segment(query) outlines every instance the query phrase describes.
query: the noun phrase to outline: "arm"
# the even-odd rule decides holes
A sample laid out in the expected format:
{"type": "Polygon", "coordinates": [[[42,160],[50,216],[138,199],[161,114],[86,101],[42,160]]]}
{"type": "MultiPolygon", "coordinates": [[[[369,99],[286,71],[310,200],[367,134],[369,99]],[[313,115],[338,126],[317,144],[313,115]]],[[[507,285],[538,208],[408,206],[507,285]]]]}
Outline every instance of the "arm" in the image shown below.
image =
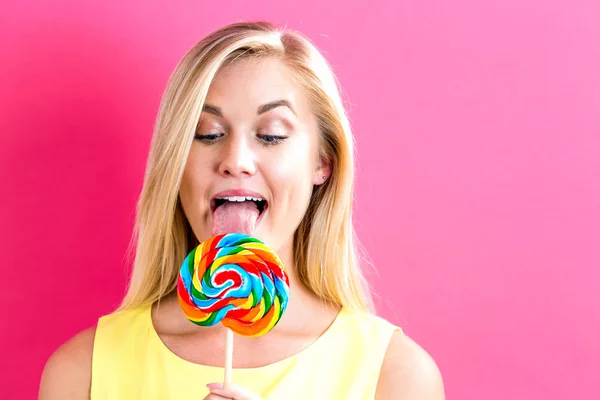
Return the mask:
{"type": "Polygon", "coordinates": [[[396,331],[392,336],[383,362],[377,386],[375,400],[395,399],[402,400],[445,400],[442,378],[439,370],[434,361],[425,350],[402,332],[396,331]]]}
{"type": "Polygon", "coordinates": [[[92,353],[96,327],[93,327],[81,332],[57,349],[47,362],[42,374],[38,400],[90,400],[90,395],[92,360],[92,353]]]}

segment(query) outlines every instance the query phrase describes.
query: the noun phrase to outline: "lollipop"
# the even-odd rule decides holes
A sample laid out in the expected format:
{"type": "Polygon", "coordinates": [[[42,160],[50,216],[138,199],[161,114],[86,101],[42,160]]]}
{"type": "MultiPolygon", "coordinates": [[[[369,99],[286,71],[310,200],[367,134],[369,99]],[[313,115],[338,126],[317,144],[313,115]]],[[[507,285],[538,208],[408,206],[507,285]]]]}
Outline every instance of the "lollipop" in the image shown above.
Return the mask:
{"type": "Polygon", "coordinates": [[[289,291],[289,281],[283,265],[277,255],[258,239],[248,235],[239,233],[215,235],[195,248],[185,259],[180,270],[177,288],[179,302],[187,318],[193,323],[203,326],[211,326],[221,322],[235,333],[245,336],[253,337],[265,334],[277,324],[287,307],[289,291]]]}
{"type": "Polygon", "coordinates": [[[233,343],[233,332],[244,336],[253,337],[265,334],[277,324],[287,307],[289,291],[289,280],[284,267],[277,255],[259,240],[246,234],[232,233],[218,235],[206,240],[190,252],[184,261],[180,270],[177,287],[178,299],[186,317],[192,322],[201,326],[211,326],[220,322],[228,328],[225,361],[225,386],[231,382],[233,343]]]}

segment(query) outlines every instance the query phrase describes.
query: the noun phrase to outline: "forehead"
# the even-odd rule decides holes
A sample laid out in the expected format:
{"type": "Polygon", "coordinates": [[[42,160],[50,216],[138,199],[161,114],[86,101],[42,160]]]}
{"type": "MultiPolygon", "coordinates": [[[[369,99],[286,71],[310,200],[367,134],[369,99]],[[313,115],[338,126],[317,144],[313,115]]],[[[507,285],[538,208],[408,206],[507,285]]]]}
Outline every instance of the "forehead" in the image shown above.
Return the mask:
{"type": "Polygon", "coordinates": [[[264,59],[241,60],[221,69],[216,75],[208,90],[206,102],[223,109],[225,115],[236,112],[242,109],[250,109],[254,114],[260,105],[277,100],[286,100],[290,102],[298,114],[304,114],[310,111],[305,91],[295,80],[291,70],[280,60],[273,58],[262,58],[264,59]]]}

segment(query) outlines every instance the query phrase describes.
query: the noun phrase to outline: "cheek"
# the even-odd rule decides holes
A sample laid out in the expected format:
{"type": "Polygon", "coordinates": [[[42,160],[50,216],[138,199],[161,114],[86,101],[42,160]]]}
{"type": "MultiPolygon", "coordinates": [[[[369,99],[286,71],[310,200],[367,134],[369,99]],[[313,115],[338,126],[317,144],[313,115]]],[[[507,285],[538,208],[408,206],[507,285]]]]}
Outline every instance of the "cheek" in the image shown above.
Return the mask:
{"type": "Polygon", "coordinates": [[[204,175],[203,166],[201,165],[192,158],[190,158],[184,171],[179,192],[182,204],[184,207],[196,209],[194,205],[203,200],[205,191],[205,185],[207,181],[203,176],[204,175]]]}
{"type": "Polygon", "coordinates": [[[285,212],[292,212],[304,210],[307,205],[311,195],[313,187],[313,175],[316,164],[315,158],[308,149],[308,144],[304,143],[299,145],[290,146],[290,150],[276,157],[270,158],[268,166],[266,170],[274,196],[281,201],[280,206],[289,210],[285,212]],[[303,145],[305,151],[301,151],[303,145]]]}
{"type": "Polygon", "coordinates": [[[189,203],[189,199],[193,197],[193,190],[194,192],[193,184],[193,180],[188,173],[184,172],[179,190],[179,194],[182,202],[184,206],[189,203]]]}
{"type": "Polygon", "coordinates": [[[309,144],[304,141],[299,141],[291,143],[287,150],[275,156],[268,157],[268,171],[272,178],[285,186],[299,187],[297,185],[304,186],[302,183],[311,184],[312,176],[316,163],[309,144]]]}

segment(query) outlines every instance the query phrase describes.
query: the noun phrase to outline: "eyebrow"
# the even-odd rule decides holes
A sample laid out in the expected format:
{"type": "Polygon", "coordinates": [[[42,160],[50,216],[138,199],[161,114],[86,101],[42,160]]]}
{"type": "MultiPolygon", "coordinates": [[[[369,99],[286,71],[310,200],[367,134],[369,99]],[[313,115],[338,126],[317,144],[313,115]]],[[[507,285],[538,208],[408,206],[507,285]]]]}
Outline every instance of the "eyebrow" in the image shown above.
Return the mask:
{"type": "MultiPolygon", "coordinates": [[[[289,108],[295,115],[296,113],[289,101],[283,99],[277,100],[265,104],[260,106],[257,110],[257,116],[272,110],[278,107],[284,106],[289,108]]],[[[219,107],[208,104],[204,104],[203,108],[203,112],[209,113],[219,117],[223,117],[223,112],[219,107]]]]}
{"type": "Polygon", "coordinates": [[[289,101],[282,99],[281,99],[263,105],[259,107],[257,111],[257,115],[259,115],[267,112],[278,107],[283,106],[288,107],[295,115],[296,113],[289,101]]]}

